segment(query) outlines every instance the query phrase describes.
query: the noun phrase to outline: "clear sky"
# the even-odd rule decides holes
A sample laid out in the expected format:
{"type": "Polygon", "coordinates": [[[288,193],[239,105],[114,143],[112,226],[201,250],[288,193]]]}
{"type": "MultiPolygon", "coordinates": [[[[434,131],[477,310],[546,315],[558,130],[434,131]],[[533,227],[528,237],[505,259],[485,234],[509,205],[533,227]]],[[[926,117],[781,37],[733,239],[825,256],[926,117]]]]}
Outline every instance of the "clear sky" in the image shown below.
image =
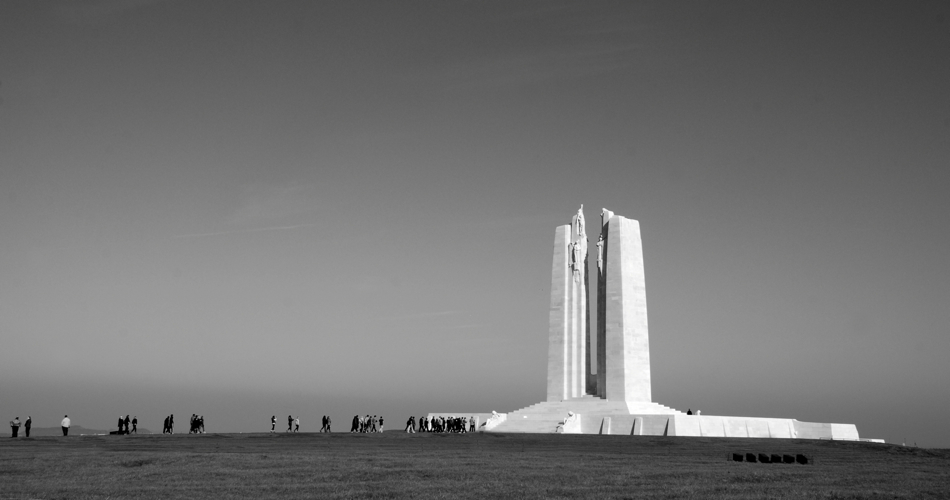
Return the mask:
{"type": "Polygon", "coordinates": [[[141,426],[159,432],[164,415],[204,414],[209,431],[262,431],[272,416],[300,415],[304,430],[318,430],[320,415],[330,414],[341,431],[355,413],[384,415],[389,428],[425,412],[511,411],[544,400],[553,231],[585,204],[587,221],[598,221],[601,206],[640,222],[643,234],[655,401],[684,411],[857,424],[861,436],[950,448],[950,262],[950,5],[946,2],[467,2],[3,1],[0,9],[0,419],[32,415],[36,426],[56,426],[66,412],[82,427],[108,428],[120,413],[138,415],[141,426]]]}

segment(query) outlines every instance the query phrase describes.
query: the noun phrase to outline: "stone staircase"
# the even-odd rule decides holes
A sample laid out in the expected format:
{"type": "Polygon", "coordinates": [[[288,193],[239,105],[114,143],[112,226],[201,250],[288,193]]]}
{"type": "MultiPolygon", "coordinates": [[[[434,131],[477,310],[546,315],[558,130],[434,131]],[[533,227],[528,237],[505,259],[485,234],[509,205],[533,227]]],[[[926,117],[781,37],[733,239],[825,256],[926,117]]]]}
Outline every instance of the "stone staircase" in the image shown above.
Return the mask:
{"type": "Polygon", "coordinates": [[[555,402],[542,402],[508,413],[506,421],[494,428],[491,432],[532,433],[554,433],[558,425],[572,412],[587,417],[596,417],[639,414],[651,415],[656,414],[683,414],[676,410],[653,402],[634,402],[610,401],[592,396],[583,396],[555,402]]]}

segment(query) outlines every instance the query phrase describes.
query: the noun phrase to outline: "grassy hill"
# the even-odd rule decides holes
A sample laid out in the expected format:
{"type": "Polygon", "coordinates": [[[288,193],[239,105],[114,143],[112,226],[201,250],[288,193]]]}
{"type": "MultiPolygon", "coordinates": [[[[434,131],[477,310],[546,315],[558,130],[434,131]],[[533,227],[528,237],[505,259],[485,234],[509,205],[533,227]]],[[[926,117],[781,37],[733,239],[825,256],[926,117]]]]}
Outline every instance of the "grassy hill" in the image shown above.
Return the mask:
{"type": "Polygon", "coordinates": [[[950,488],[950,451],[852,442],[799,440],[576,435],[486,434],[448,435],[389,432],[376,435],[299,433],[47,437],[0,440],[0,498],[188,498],[211,497],[244,498],[510,498],[704,498],[721,499],[796,498],[946,498],[950,488]],[[810,458],[810,465],[731,462],[731,453],[804,454],[810,458]]]}

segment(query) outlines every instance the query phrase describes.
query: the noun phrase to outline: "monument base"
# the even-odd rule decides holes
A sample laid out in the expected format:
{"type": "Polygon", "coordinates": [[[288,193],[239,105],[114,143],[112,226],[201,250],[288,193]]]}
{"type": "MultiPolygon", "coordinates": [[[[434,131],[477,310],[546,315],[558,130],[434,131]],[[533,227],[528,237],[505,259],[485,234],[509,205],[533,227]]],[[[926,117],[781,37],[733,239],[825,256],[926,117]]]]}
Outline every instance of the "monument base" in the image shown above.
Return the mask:
{"type": "MultiPolygon", "coordinates": [[[[794,419],[704,415],[688,415],[683,412],[652,402],[612,401],[591,396],[585,396],[556,402],[542,402],[504,415],[505,419],[487,431],[489,432],[526,433],[554,433],[558,432],[588,434],[667,436],[826,439],[840,440],[860,440],[855,424],[847,424],[802,422],[794,419]],[[568,430],[558,428],[571,412],[576,415],[580,425],[571,426],[568,430]]],[[[478,430],[486,430],[483,425],[478,430]]]]}

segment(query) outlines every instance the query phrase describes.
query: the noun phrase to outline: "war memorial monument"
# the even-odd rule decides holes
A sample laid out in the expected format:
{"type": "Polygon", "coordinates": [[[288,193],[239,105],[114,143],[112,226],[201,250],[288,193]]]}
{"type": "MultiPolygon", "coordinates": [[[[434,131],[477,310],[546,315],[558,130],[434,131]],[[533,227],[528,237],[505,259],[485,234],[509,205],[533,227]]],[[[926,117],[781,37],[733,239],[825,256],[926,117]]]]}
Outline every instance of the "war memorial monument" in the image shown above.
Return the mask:
{"type": "MultiPolygon", "coordinates": [[[[591,343],[588,266],[589,239],[582,205],[570,223],[556,228],[553,257],[548,342],[547,395],[545,401],[510,413],[478,414],[480,432],[555,433],[634,435],[860,440],[856,426],[852,424],[802,422],[794,419],[704,415],[690,415],[652,401],[651,374],[644,265],[639,223],[603,208],[595,246],[597,298],[596,353],[590,353],[591,343]]],[[[429,416],[464,415],[439,412],[429,416]]]]}

